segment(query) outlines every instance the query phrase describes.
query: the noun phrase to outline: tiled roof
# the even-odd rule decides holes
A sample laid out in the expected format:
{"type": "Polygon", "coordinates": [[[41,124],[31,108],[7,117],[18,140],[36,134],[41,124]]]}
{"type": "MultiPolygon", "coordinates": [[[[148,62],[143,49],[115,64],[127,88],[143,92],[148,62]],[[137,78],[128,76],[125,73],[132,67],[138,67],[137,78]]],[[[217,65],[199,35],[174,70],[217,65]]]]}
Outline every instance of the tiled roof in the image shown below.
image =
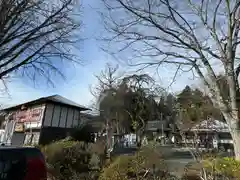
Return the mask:
{"type": "Polygon", "coordinates": [[[216,130],[214,131],[228,130],[228,125],[225,123],[218,120],[205,120],[201,122],[202,123],[197,124],[190,129],[195,130],[201,130],[199,129],[203,130],[205,129],[208,130],[216,130]]]}
{"type": "Polygon", "coordinates": [[[42,103],[46,102],[48,101],[62,104],[78,108],[82,110],[89,110],[89,109],[70,100],[59,95],[54,95],[52,96],[44,97],[37,99],[35,99],[35,100],[20,104],[10,107],[4,109],[2,109],[6,111],[7,110],[15,109],[21,107],[23,105],[42,103]]]}
{"type": "Polygon", "coordinates": [[[89,109],[72,101],[66,98],[59,95],[55,95],[51,96],[45,98],[51,101],[56,102],[63,104],[77,107],[81,109],[85,109],[87,110],[89,109]]]}

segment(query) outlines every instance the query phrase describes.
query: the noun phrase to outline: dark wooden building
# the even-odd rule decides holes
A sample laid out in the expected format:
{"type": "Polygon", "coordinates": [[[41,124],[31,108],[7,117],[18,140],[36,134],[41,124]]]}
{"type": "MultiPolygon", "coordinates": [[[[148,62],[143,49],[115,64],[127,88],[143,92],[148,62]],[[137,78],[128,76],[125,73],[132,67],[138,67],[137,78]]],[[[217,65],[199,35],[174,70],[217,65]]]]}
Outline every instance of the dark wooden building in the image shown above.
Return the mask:
{"type": "Polygon", "coordinates": [[[59,95],[55,95],[41,98],[22,104],[4,109],[5,114],[6,124],[4,138],[4,143],[9,143],[13,145],[18,145],[47,144],[53,141],[64,138],[69,135],[74,128],[78,127],[82,124],[81,117],[81,112],[89,109],[65,98],[59,95]]]}

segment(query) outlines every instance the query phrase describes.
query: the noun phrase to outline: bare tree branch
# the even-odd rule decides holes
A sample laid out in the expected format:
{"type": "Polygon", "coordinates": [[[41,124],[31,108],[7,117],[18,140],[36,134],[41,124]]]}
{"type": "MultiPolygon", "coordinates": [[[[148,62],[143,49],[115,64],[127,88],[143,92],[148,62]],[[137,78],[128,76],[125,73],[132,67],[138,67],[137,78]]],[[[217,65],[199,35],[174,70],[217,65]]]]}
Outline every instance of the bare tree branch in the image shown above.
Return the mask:
{"type": "Polygon", "coordinates": [[[98,82],[96,86],[90,87],[90,90],[92,94],[97,100],[98,102],[101,98],[101,96],[110,91],[115,91],[116,87],[119,85],[121,78],[123,74],[119,72],[119,67],[117,64],[116,66],[112,65],[109,63],[107,63],[105,69],[101,71],[99,75],[95,75],[95,78],[96,76],[98,82]]]}
{"type": "Polygon", "coordinates": [[[215,106],[219,108],[228,124],[235,143],[235,151],[239,154],[235,155],[240,159],[240,132],[239,134],[240,114],[239,108],[240,102],[236,99],[240,95],[239,90],[238,76],[240,72],[239,63],[236,62],[237,58],[236,53],[239,42],[240,18],[240,0],[219,0],[215,1],[203,0],[199,1],[189,0],[178,1],[174,0],[150,0],[146,1],[120,0],[102,0],[106,7],[107,14],[103,16],[108,32],[107,38],[102,38],[109,43],[107,51],[118,56],[131,59],[131,65],[142,66],[139,68],[146,68],[152,66],[160,67],[164,65],[172,64],[176,64],[176,71],[179,71],[181,66],[188,66],[194,70],[209,90],[211,99],[215,106]],[[219,70],[213,65],[218,61],[224,70],[223,75],[227,81],[226,88],[229,93],[229,98],[225,98],[218,79],[219,70]]]}
{"type": "MultiPolygon", "coordinates": [[[[39,72],[39,75],[46,75],[46,71],[54,71],[62,76],[56,65],[62,60],[66,60],[74,62],[79,62],[73,51],[74,45],[80,38],[76,36],[81,24],[76,17],[77,14],[73,14],[75,2],[74,0],[60,0],[56,2],[51,2],[44,0],[38,0],[34,1],[30,0],[12,0],[8,1],[1,1],[0,4],[0,61],[0,77],[1,79],[10,73],[17,71],[35,71],[33,80],[39,72]],[[51,61],[51,67],[47,61],[46,60],[51,61]],[[43,71],[43,66],[44,68],[44,74],[43,71]]],[[[32,73],[26,73],[30,75],[32,73]]],[[[22,74],[27,74],[23,72],[22,74]]]]}

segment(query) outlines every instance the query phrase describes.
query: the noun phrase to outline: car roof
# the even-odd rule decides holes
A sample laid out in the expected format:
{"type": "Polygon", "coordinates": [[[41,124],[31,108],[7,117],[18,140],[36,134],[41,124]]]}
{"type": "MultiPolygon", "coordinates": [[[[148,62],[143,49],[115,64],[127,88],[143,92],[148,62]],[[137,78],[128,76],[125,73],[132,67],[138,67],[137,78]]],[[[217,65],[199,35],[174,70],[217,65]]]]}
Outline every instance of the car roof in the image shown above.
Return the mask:
{"type": "Polygon", "coordinates": [[[19,151],[23,152],[27,152],[25,153],[30,152],[28,153],[32,152],[36,152],[34,153],[38,152],[39,154],[43,154],[42,153],[38,148],[34,147],[24,147],[10,146],[0,146],[0,153],[2,149],[2,151],[7,151],[9,151],[7,150],[12,151],[16,151],[20,152],[19,151]]]}
{"type": "Polygon", "coordinates": [[[16,146],[12,146],[2,145],[1,147],[0,145],[0,150],[3,149],[38,149],[35,147],[24,147],[16,146]]]}

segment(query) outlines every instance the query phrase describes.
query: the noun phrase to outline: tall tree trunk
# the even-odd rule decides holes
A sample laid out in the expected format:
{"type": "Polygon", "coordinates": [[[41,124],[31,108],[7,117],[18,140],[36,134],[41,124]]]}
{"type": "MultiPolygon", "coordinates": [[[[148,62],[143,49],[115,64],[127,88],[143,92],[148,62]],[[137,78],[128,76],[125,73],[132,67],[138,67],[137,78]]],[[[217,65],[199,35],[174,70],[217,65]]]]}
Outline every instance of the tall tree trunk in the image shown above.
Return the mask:
{"type": "Polygon", "coordinates": [[[116,142],[119,146],[120,141],[121,137],[120,139],[120,124],[118,114],[118,112],[116,112],[116,140],[115,144],[116,142]]]}
{"type": "Polygon", "coordinates": [[[230,132],[232,136],[234,149],[235,155],[236,160],[240,160],[240,132],[239,121],[240,123],[239,108],[237,98],[237,92],[239,87],[237,87],[238,83],[236,83],[236,79],[234,69],[234,60],[232,46],[232,38],[233,37],[229,36],[227,47],[228,51],[227,52],[227,61],[225,69],[227,77],[227,81],[229,89],[229,95],[228,99],[229,103],[228,107],[230,107],[231,113],[227,118],[226,120],[229,126],[230,132]]]}
{"type": "Polygon", "coordinates": [[[232,136],[234,149],[235,157],[236,160],[240,160],[240,131],[237,129],[233,130],[232,130],[231,134],[232,136]]]}
{"type": "Polygon", "coordinates": [[[233,144],[234,149],[235,157],[236,160],[240,160],[240,136],[239,119],[237,113],[238,112],[232,112],[231,116],[229,113],[224,114],[224,116],[229,128],[231,136],[232,136],[233,144]],[[235,118],[232,117],[234,116],[235,118]]]}

